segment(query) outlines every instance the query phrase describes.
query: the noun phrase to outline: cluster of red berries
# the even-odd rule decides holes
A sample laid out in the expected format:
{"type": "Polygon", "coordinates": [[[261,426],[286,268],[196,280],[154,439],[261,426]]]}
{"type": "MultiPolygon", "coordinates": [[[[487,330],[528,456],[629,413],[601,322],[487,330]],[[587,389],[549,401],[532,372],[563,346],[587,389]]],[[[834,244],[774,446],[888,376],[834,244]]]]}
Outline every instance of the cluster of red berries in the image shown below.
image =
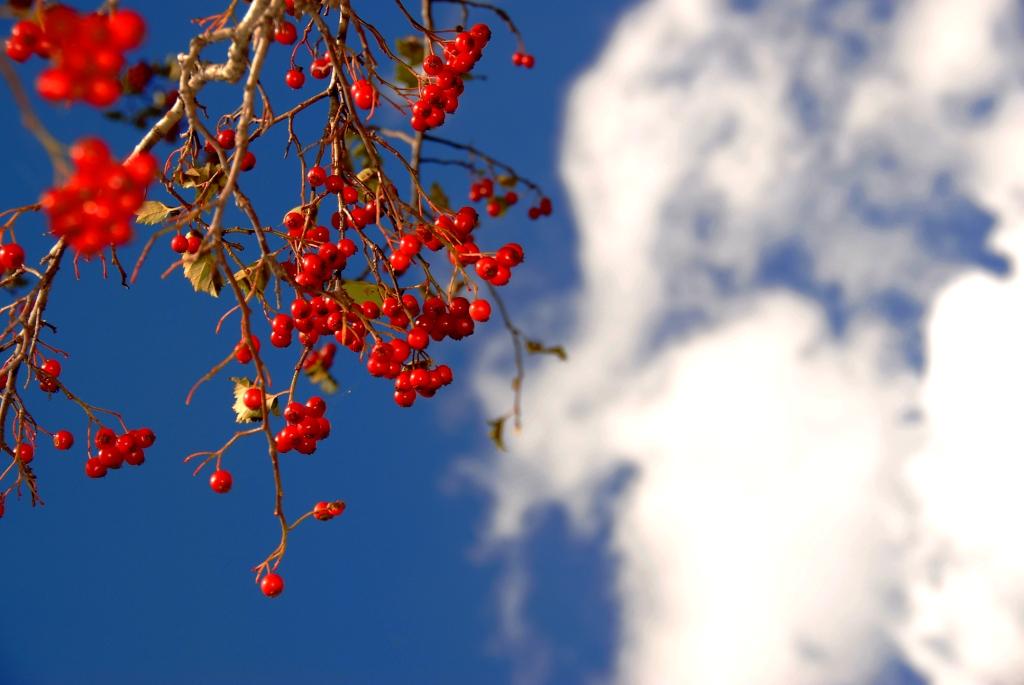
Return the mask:
{"type": "Polygon", "coordinates": [[[46,359],[39,369],[40,373],[37,374],[39,387],[43,392],[50,393],[56,392],[59,386],[57,379],[62,371],[62,367],[59,361],[55,359],[46,359]]]}
{"type": "Polygon", "coordinates": [[[187,236],[180,233],[173,236],[170,242],[170,246],[173,251],[179,254],[197,254],[202,244],[202,237],[194,231],[190,231],[187,236]]]}
{"type": "Polygon", "coordinates": [[[420,90],[420,97],[412,106],[411,127],[420,133],[438,127],[444,123],[446,114],[453,114],[459,106],[458,99],[464,89],[462,75],[468,73],[481,58],[483,49],[491,38],[491,31],[486,24],[476,24],[470,30],[459,33],[454,40],[444,42],[444,59],[432,53],[427,55],[423,61],[423,71],[430,79],[420,90]]]}
{"type": "MultiPolygon", "coordinates": [[[[322,56],[313,60],[310,66],[310,75],[317,80],[322,80],[327,78],[332,74],[333,66],[328,56],[322,56]]],[[[285,73],[285,81],[288,86],[293,89],[301,89],[305,82],[305,77],[304,73],[300,67],[293,67],[285,73]]]]}
{"type": "Polygon", "coordinates": [[[324,370],[328,371],[333,365],[337,347],[334,343],[327,343],[318,350],[310,350],[303,364],[304,370],[310,370],[319,363],[324,370]]]}
{"type": "MultiPolygon", "coordinates": [[[[361,351],[367,332],[363,319],[366,315],[366,308],[344,310],[336,300],[317,295],[310,300],[298,298],[291,303],[290,309],[291,315],[282,313],[276,315],[272,321],[271,343],[276,347],[284,348],[291,344],[293,329],[298,331],[299,342],[306,347],[313,347],[318,342],[321,335],[334,335],[337,341],[355,352],[361,351]]],[[[377,307],[374,303],[370,302],[365,304],[377,307]]],[[[333,351],[329,356],[333,363],[333,351]]]]}
{"type": "Polygon", "coordinates": [[[326,403],[321,397],[313,396],[304,404],[297,402],[289,402],[284,411],[284,417],[287,425],[275,435],[275,446],[278,452],[285,453],[295,450],[301,454],[309,455],[315,452],[318,442],[330,435],[331,423],[324,415],[326,411],[326,403]]]}
{"type": "Polygon", "coordinates": [[[506,208],[517,204],[519,198],[517,193],[512,190],[508,190],[504,195],[500,196],[495,194],[494,182],[489,178],[485,178],[481,180],[473,182],[470,187],[469,196],[470,201],[475,202],[485,199],[490,199],[486,206],[486,210],[489,216],[494,217],[499,216],[506,208]]]}
{"type": "MultiPolygon", "coordinates": [[[[218,145],[225,151],[229,151],[234,149],[236,143],[235,138],[235,131],[232,129],[225,129],[218,131],[216,136],[218,145]]],[[[240,163],[240,170],[244,172],[248,171],[255,167],[256,163],[256,158],[254,154],[251,150],[246,150],[240,163]]],[[[210,162],[218,160],[216,150],[211,142],[207,140],[204,146],[204,150],[207,154],[210,162]]]]}
{"type": "Polygon", "coordinates": [[[25,255],[24,249],[18,244],[14,243],[8,243],[0,246],[0,266],[4,270],[9,271],[13,271],[21,268],[24,263],[25,255]]]}
{"type": "MultiPolygon", "coordinates": [[[[97,455],[87,459],[85,466],[86,475],[92,478],[103,478],[109,469],[118,469],[126,463],[135,467],[145,462],[144,450],[155,444],[156,437],[152,430],[146,428],[131,430],[119,435],[112,430],[104,427],[97,431],[94,439],[97,455]]],[[[73,443],[73,436],[66,431],[59,431],[54,437],[54,444],[57,449],[65,450],[70,448],[73,443]]]]}
{"type": "Polygon", "coordinates": [[[522,263],[524,256],[523,248],[518,243],[508,243],[497,251],[494,256],[481,256],[474,264],[477,275],[494,286],[502,286],[507,284],[511,277],[512,269],[522,263]]]}
{"type": "Polygon", "coordinates": [[[139,46],[143,40],[146,28],[142,16],[130,10],[118,10],[111,13],[94,13],[82,14],[67,6],[58,4],[43,8],[39,24],[25,19],[16,23],[6,44],[6,54],[15,61],[24,62],[34,54],[51,60],[54,65],[40,74],[35,85],[42,98],[52,101],[82,100],[97,107],[111,106],[121,95],[120,72],[125,62],[124,53],[139,46]]]}
{"type": "Polygon", "coordinates": [[[452,370],[446,365],[441,364],[435,368],[418,367],[410,370],[402,370],[395,379],[395,387],[394,398],[397,405],[404,407],[412,406],[418,394],[428,398],[433,396],[441,387],[449,385],[453,379],[452,370]]]}
{"type": "Polygon", "coordinates": [[[535,57],[531,54],[518,51],[512,54],[512,61],[514,66],[527,68],[528,69],[532,69],[535,64],[535,57]]]}
{"type": "Polygon", "coordinates": [[[370,109],[377,104],[378,96],[377,91],[369,81],[365,79],[359,79],[352,84],[350,88],[350,94],[354,104],[361,109],[370,109]]]}
{"type": "Polygon", "coordinates": [[[126,243],[133,235],[133,216],[145,199],[148,187],[154,179],[158,170],[156,158],[147,152],[132,155],[123,164],[113,159],[106,144],[97,138],[86,138],[73,145],[69,152],[76,171],[62,187],[46,191],[41,198],[42,207],[49,219],[52,235],[66,239],[75,251],[84,255],[94,255],[108,246],[117,246],[126,243]]]}
{"type": "Polygon", "coordinates": [[[330,520],[344,513],[346,506],[344,501],[329,502],[321,501],[314,506],[313,515],[317,520],[324,521],[330,520]]]}
{"type": "Polygon", "coordinates": [[[549,216],[552,212],[552,203],[550,199],[546,197],[541,198],[537,206],[531,207],[528,211],[528,215],[531,220],[535,220],[543,216],[549,216]]]}

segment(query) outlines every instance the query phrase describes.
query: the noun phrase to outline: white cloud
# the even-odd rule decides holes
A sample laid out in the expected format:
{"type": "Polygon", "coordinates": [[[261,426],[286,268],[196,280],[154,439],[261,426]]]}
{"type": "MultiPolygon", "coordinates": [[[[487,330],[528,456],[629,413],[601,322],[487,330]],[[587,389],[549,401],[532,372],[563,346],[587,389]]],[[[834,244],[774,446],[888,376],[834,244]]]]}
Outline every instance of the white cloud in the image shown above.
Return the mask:
{"type": "MultiPolygon", "coordinates": [[[[1024,401],[1024,282],[971,273],[945,242],[980,240],[926,222],[959,195],[996,215],[1000,228],[994,242],[1015,258],[1024,258],[1024,139],[1020,49],[1011,42],[1016,9],[1011,0],[923,0],[898,4],[894,18],[878,15],[876,2],[771,1],[754,13],[735,13],[713,0],[648,0],[625,16],[598,62],[579,82],[570,97],[563,166],[580,232],[581,289],[570,302],[578,322],[568,341],[571,364],[542,364],[527,380],[525,429],[509,454],[472,471],[496,498],[487,540],[512,547],[530,534],[530,513],[553,503],[564,506],[581,535],[608,519],[621,621],[613,679],[628,684],[770,685],[866,683],[882,661],[899,652],[941,685],[1002,685],[1024,671],[1024,545],[1014,545],[1015,522],[1024,520],[1024,498],[1013,497],[1024,476],[1024,401]],[[925,329],[928,366],[922,376],[908,365],[897,344],[915,322],[889,322],[873,305],[892,292],[935,312],[925,329]],[[805,254],[807,273],[793,283],[804,295],[765,291],[764,262],[782,244],[805,254]],[[607,481],[625,465],[637,474],[620,495],[608,501],[607,481]],[[974,102],[995,95],[989,120],[970,116],[974,102]],[[838,309],[847,322],[840,337],[827,324],[838,309]]],[[[479,392],[496,414],[507,400],[507,378],[481,370],[479,392]]],[[[514,574],[506,608],[520,613],[526,580],[514,574]]],[[[520,635],[527,629],[517,616],[506,619],[520,635]]]]}

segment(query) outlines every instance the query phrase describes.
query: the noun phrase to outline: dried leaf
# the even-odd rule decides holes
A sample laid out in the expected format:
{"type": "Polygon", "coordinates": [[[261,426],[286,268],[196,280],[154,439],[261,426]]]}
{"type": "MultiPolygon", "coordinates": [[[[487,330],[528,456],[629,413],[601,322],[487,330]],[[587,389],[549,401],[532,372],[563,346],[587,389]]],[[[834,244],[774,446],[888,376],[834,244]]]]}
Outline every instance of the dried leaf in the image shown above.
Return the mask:
{"type": "Polygon", "coordinates": [[[499,417],[499,418],[488,422],[489,429],[488,434],[489,439],[493,442],[498,449],[502,451],[508,451],[504,439],[504,424],[508,417],[499,417]]]}
{"type": "MultiPolygon", "coordinates": [[[[245,392],[254,384],[246,378],[236,377],[229,378],[234,383],[233,390],[234,402],[232,408],[235,413],[237,423],[254,423],[262,420],[262,413],[258,410],[249,409],[244,402],[244,398],[245,392]]],[[[279,415],[278,398],[274,397],[269,399],[265,397],[264,402],[266,410],[275,415],[279,415]]]]}
{"type": "Polygon", "coordinates": [[[239,271],[234,274],[234,278],[242,290],[243,294],[248,295],[251,289],[255,289],[256,293],[262,293],[269,279],[270,271],[268,264],[261,259],[239,271]]]}
{"type": "Polygon", "coordinates": [[[496,181],[502,186],[512,188],[516,186],[518,182],[518,178],[513,175],[505,174],[496,177],[496,181]]]}
{"type": "Polygon", "coordinates": [[[154,225],[159,224],[166,220],[176,209],[166,205],[161,202],[152,200],[146,200],[136,212],[136,220],[139,224],[154,225]]]}
{"type": "Polygon", "coordinates": [[[567,353],[563,346],[547,346],[538,341],[526,340],[525,345],[526,351],[531,354],[548,354],[556,356],[563,361],[567,361],[567,353]]]}

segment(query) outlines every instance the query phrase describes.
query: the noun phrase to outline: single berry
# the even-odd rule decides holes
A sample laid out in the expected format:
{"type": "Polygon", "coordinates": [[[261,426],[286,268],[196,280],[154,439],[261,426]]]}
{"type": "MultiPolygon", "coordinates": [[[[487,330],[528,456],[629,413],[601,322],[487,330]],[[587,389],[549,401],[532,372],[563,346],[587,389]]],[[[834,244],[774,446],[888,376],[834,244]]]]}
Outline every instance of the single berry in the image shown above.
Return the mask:
{"type": "Polygon", "coordinates": [[[229,492],[232,486],[232,477],[230,472],[226,470],[218,469],[210,475],[209,483],[212,490],[217,493],[222,494],[229,492]]]}
{"type": "Polygon", "coordinates": [[[65,451],[71,448],[74,443],[74,436],[69,430],[58,430],[53,437],[53,444],[55,449],[65,451]]]}
{"type": "Polygon", "coordinates": [[[490,318],[491,312],[491,304],[486,300],[478,299],[469,305],[469,314],[471,319],[478,322],[485,322],[490,318]]]}
{"type": "Polygon", "coordinates": [[[260,588],[264,595],[268,597],[275,597],[281,594],[284,588],[284,582],[282,577],[275,573],[267,573],[260,582],[260,588]]]}
{"type": "Polygon", "coordinates": [[[300,68],[294,68],[288,70],[285,75],[285,82],[288,87],[296,90],[302,88],[305,82],[305,76],[303,72],[300,68]]]}
{"type": "Polygon", "coordinates": [[[243,404],[249,409],[254,411],[264,406],[264,394],[262,389],[258,387],[250,387],[245,392],[243,396],[243,404]]]}

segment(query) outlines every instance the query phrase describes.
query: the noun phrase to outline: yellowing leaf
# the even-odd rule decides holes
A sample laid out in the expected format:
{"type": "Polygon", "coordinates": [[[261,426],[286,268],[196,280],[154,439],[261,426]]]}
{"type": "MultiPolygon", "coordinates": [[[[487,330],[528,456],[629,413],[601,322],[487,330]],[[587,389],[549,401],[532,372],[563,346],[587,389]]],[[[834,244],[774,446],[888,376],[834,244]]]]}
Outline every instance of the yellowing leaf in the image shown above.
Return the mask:
{"type": "Polygon", "coordinates": [[[253,288],[258,294],[263,291],[268,281],[269,273],[268,265],[261,259],[255,263],[244,268],[234,274],[234,278],[239,285],[243,293],[247,295],[253,288]]]}
{"type": "Polygon", "coordinates": [[[169,217],[171,213],[175,211],[175,208],[170,207],[158,201],[148,200],[143,203],[136,213],[136,221],[141,224],[152,225],[159,224],[169,217]]]}
{"type": "Polygon", "coordinates": [[[197,292],[204,292],[214,297],[218,296],[223,284],[223,277],[220,272],[214,254],[209,251],[202,251],[194,255],[186,253],[183,257],[183,269],[185,277],[190,281],[197,292]]]}
{"type": "Polygon", "coordinates": [[[318,360],[315,364],[304,370],[311,382],[319,386],[325,393],[334,394],[340,388],[337,382],[331,375],[327,369],[323,366],[322,362],[318,360]]]}
{"type": "Polygon", "coordinates": [[[383,300],[378,287],[375,283],[366,281],[352,280],[347,280],[342,285],[343,290],[356,302],[359,303],[369,300],[381,305],[383,300]]]}
{"type": "Polygon", "coordinates": [[[504,174],[502,175],[498,175],[496,179],[499,184],[506,187],[512,188],[516,186],[519,180],[513,175],[504,174]]]}
{"type": "Polygon", "coordinates": [[[450,209],[450,201],[443,189],[436,181],[430,187],[428,195],[431,200],[438,208],[447,210],[450,209]]]}

